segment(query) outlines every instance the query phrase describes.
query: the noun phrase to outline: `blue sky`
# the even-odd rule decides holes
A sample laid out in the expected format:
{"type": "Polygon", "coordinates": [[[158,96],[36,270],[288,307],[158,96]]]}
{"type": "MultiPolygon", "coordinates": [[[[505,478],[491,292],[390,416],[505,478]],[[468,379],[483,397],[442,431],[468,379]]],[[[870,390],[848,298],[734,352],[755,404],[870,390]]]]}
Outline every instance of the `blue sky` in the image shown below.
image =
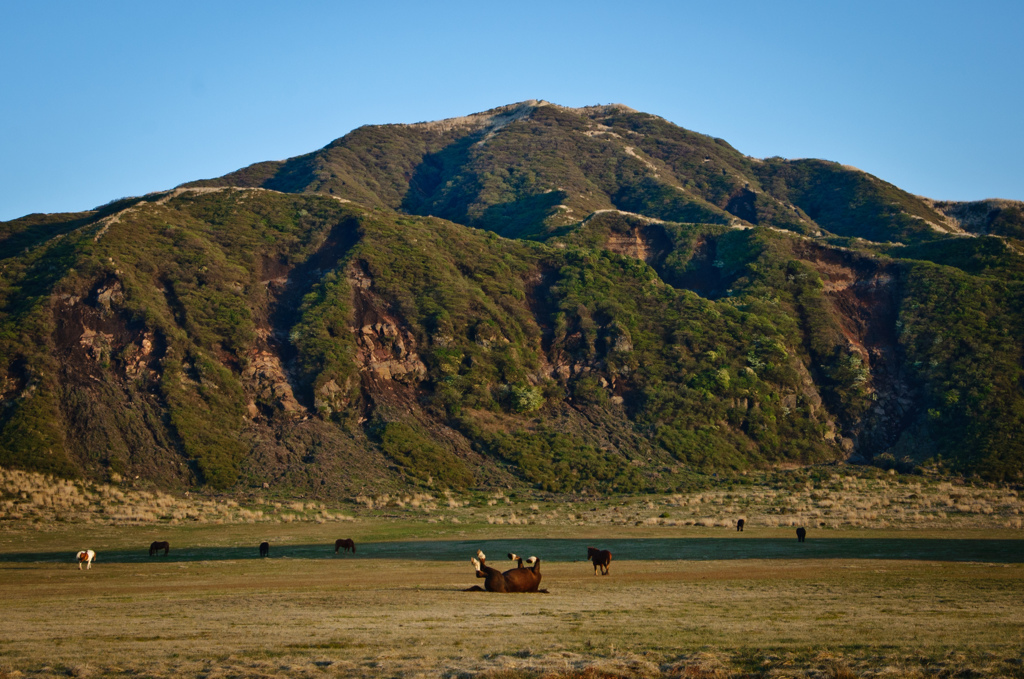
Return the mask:
{"type": "Polygon", "coordinates": [[[185,181],[216,176],[257,161],[284,158],[312,151],[360,125],[420,121],[462,115],[526,99],[545,99],[568,107],[617,102],[663,117],[686,128],[721,137],[749,156],[820,157],[859,167],[912,192],[939,199],[1024,198],[1024,40],[1024,2],[630,2],[383,2],[50,2],[0,2],[0,221],[30,213],[86,210],[116,198],[170,188],[185,181]]]}

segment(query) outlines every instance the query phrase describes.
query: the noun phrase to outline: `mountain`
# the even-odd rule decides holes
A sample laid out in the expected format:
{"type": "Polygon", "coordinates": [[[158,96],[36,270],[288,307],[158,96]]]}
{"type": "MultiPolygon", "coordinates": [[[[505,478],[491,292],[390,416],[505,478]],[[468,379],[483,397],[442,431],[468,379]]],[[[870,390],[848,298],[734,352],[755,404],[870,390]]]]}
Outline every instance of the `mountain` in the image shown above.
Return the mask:
{"type": "Polygon", "coordinates": [[[619,105],[571,109],[542,102],[527,102],[430,124],[365,126],[304,157],[253,165],[230,174],[75,214],[31,215],[0,226],[0,464],[69,476],[126,477],[162,487],[269,488],[329,495],[421,485],[428,487],[530,486],[558,492],[669,490],[699,483],[713,472],[850,459],[907,469],[924,464],[1004,482],[1024,479],[1021,288],[1024,275],[1021,204],[1010,201],[942,202],[917,197],[855,168],[818,160],[753,159],[714,139],[619,105]]]}

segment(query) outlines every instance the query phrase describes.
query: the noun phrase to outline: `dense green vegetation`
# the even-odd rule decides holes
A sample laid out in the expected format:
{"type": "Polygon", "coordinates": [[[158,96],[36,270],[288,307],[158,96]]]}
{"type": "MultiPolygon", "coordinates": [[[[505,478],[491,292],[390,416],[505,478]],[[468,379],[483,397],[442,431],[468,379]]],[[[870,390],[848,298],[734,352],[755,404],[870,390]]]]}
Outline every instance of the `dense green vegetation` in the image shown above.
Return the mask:
{"type": "Polygon", "coordinates": [[[824,161],[753,160],[721,141],[621,107],[582,109],[524,105],[453,123],[361,128],[315,153],[286,161],[258,164],[188,190],[123,200],[75,215],[34,215],[0,225],[0,464],[74,475],[132,474],[164,484],[204,483],[218,489],[265,482],[334,493],[414,483],[429,488],[518,483],[558,492],[669,490],[706,472],[858,457],[907,469],[934,461],[958,472],[1009,480],[1022,479],[1021,304],[1022,265],[1015,203],[929,204],[865,173],[824,161]],[[949,237],[943,231],[953,220],[989,237],[949,237]]]}
{"type": "Polygon", "coordinates": [[[1024,377],[1019,329],[1024,318],[1024,291],[1020,284],[971,276],[943,267],[917,263],[911,267],[907,282],[908,293],[898,322],[909,368],[923,387],[923,408],[926,413],[917,432],[932,439],[935,452],[958,472],[975,471],[989,478],[1021,479],[1020,460],[1024,458],[1024,403],[1020,397],[1024,377]]]}

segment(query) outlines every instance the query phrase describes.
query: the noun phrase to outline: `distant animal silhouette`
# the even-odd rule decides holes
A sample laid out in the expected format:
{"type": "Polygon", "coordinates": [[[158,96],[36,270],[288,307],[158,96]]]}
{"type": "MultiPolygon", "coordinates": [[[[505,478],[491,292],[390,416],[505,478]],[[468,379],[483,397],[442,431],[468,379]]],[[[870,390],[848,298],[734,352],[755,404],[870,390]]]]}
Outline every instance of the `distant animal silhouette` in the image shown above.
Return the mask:
{"type": "Polygon", "coordinates": [[[798,527],[796,531],[798,542],[804,542],[806,537],[806,529],[803,527],[798,527]]]}
{"type": "Polygon", "coordinates": [[[744,519],[741,518],[737,520],[737,531],[739,532],[743,532],[745,523],[744,519]]]}
{"type": "Polygon", "coordinates": [[[81,571],[83,562],[86,566],[86,570],[91,569],[92,562],[96,560],[97,556],[95,552],[92,549],[88,550],[79,551],[76,556],[79,568],[81,571]]]}
{"type": "Polygon", "coordinates": [[[153,556],[161,550],[165,551],[164,552],[164,556],[167,556],[169,552],[169,542],[165,541],[155,541],[151,543],[149,550],[149,556],[153,556]]]}
{"type": "Polygon", "coordinates": [[[547,590],[540,590],[539,586],[542,576],[540,569],[540,561],[537,557],[532,556],[524,562],[528,564],[525,568],[522,561],[519,557],[513,554],[508,554],[511,560],[520,562],[519,567],[503,572],[486,565],[486,555],[478,549],[477,558],[470,558],[476,570],[476,577],[485,579],[484,588],[475,586],[464,591],[485,591],[503,593],[516,593],[539,592],[547,593],[547,590]]]}
{"type": "Polygon", "coordinates": [[[262,542],[259,546],[259,553],[261,557],[269,557],[269,551],[270,547],[268,542],[262,542]]]}
{"type": "Polygon", "coordinates": [[[335,553],[337,554],[342,547],[346,552],[350,551],[355,554],[356,549],[354,541],[351,539],[338,539],[335,543],[335,553]]]}
{"type": "Polygon", "coordinates": [[[610,563],[612,556],[611,552],[607,550],[599,550],[592,547],[588,547],[588,560],[593,560],[594,570],[596,576],[600,567],[602,575],[607,575],[609,570],[610,563]]]}

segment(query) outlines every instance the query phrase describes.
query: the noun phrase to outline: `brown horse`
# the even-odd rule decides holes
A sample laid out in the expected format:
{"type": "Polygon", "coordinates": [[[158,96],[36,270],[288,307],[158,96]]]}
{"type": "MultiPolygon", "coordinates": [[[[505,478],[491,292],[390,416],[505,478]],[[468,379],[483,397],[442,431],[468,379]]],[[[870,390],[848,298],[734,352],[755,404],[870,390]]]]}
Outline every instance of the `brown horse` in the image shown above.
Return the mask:
{"type": "Polygon", "coordinates": [[[472,587],[465,591],[485,591],[503,593],[547,592],[539,589],[539,585],[542,577],[540,570],[540,560],[536,557],[531,557],[526,560],[528,567],[519,566],[503,573],[491,567],[486,565],[486,555],[478,549],[477,558],[471,558],[471,562],[476,569],[476,578],[485,578],[484,589],[477,586],[472,587]]]}
{"type": "Polygon", "coordinates": [[[269,557],[269,549],[270,547],[268,542],[262,542],[259,546],[259,553],[261,557],[269,557]]]}
{"type": "Polygon", "coordinates": [[[538,592],[541,579],[540,561],[536,556],[532,556],[524,561],[517,556],[518,567],[504,572],[507,590],[511,592],[538,592]]]}
{"type": "Polygon", "coordinates": [[[346,552],[350,551],[354,554],[356,550],[355,544],[352,539],[338,539],[335,543],[335,553],[337,554],[342,547],[346,552]]]}
{"type": "Polygon", "coordinates": [[[153,556],[157,554],[160,550],[164,550],[164,556],[167,556],[169,552],[169,542],[165,541],[155,541],[151,543],[149,550],[149,556],[153,556]]]}
{"type": "Polygon", "coordinates": [[[607,576],[612,555],[610,551],[606,550],[599,550],[592,547],[588,547],[588,559],[593,561],[595,576],[597,576],[599,566],[603,574],[607,576]]]}

